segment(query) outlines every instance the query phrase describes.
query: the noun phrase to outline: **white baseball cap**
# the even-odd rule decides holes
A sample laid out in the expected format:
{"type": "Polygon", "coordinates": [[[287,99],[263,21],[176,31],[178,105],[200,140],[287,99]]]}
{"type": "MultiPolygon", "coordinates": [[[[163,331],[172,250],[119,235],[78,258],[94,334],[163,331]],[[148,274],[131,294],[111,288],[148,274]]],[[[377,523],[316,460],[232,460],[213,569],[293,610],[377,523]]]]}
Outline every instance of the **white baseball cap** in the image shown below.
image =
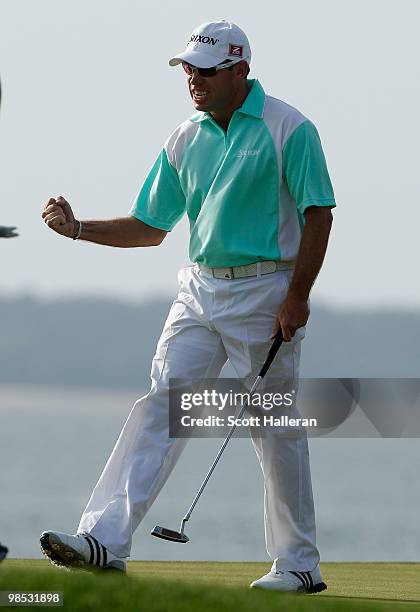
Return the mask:
{"type": "Polygon", "coordinates": [[[192,34],[185,50],[169,60],[169,65],[174,66],[178,65],[184,61],[199,68],[210,68],[227,60],[237,61],[246,60],[250,63],[251,55],[251,51],[248,39],[245,33],[236,25],[226,20],[221,20],[217,21],[204,23],[195,28],[192,34]]]}

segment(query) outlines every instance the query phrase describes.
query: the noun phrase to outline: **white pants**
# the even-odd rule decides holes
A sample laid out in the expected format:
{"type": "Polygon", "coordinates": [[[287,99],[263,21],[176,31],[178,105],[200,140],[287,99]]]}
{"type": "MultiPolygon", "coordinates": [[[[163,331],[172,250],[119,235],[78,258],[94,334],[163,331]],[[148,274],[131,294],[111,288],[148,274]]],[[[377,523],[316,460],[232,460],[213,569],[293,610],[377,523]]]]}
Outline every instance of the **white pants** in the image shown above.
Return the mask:
{"type": "MultiPolygon", "coordinates": [[[[203,379],[217,377],[228,358],[239,378],[252,380],[258,373],[267,354],[276,313],[285,297],[292,271],[282,271],[257,277],[231,280],[217,279],[200,272],[197,266],[190,266],[179,271],[179,293],[170,310],[152,363],[150,392],[135,403],[80,521],[78,532],[89,532],[118,557],[130,556],[132,535],[150,507],[170,474],[188,440],[168,438],[169,378],[203,379]]],[[[284,432],[267,430],[263,436],[253,434],[252,439],[263,472],[265,489],[264,510],[266,546],[276,570],[310,571],[318,565],[319,557],[315,542],[315,522],[306,434],[285,437],[284,432]]],[[[305,332],[301,328],[290,343],[283,343],[270,369],[270,377],[297,378],[300,354],[300,342],[305,332]]]]}

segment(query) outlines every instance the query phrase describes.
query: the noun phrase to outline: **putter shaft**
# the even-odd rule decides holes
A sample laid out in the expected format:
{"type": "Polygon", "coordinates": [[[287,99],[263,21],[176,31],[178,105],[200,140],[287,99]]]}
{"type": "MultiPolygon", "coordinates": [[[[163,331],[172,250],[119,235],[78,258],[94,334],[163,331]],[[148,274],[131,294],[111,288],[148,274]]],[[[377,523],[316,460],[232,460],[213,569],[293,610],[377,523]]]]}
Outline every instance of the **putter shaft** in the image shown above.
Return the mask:
{"type": "MultiPolygon", "coordinates": [[[[224,450],[236,428],[236,420],[235,421],[217,454],[204,480],[191,505],[181,523],[180,534],[184,533],[185,524],[189,519],[193,510],[199,499],[218,462],[224,450]]],[[[249,398],[251,398],[262,381],[262,376],[258,375],[249,393],[249,398]]],[[[246,401],[235,419],[240,419],[243,415],[248,405],[246,401]]]]}

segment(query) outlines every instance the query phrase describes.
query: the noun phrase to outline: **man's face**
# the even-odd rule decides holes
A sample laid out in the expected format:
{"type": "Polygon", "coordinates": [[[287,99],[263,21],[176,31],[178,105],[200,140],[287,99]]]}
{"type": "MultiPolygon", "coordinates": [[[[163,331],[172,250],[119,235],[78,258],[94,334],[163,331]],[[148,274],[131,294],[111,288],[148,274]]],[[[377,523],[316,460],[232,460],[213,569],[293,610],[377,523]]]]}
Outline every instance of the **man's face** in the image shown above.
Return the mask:
{"type": "Polygon", "coordinates": [[[187,79],[189,90],[194,105],[197,111],[211,112],[222,111],[226,108],[229,108],[239,92],[243,82],[243,69],[237,64],[230,68],[218,70],[215,76],[207,77],[200,76],[195,70],[191,75],[187,75],[187,79]]]}

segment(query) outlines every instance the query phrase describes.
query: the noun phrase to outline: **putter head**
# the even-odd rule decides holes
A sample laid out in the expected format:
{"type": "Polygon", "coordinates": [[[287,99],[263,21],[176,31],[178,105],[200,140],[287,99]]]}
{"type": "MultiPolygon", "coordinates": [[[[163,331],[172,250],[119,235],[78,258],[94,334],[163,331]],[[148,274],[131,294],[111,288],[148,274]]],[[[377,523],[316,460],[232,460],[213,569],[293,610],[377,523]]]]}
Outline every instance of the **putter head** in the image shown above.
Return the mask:
{"type": "Polygon", "coordinates": [[[155,526],[153,530],[151,531],[151,535],[167,540],[179,543],[185,543],[189,541],[189,538],[184,533],[178,532],[159,526],[155,526]]]}

